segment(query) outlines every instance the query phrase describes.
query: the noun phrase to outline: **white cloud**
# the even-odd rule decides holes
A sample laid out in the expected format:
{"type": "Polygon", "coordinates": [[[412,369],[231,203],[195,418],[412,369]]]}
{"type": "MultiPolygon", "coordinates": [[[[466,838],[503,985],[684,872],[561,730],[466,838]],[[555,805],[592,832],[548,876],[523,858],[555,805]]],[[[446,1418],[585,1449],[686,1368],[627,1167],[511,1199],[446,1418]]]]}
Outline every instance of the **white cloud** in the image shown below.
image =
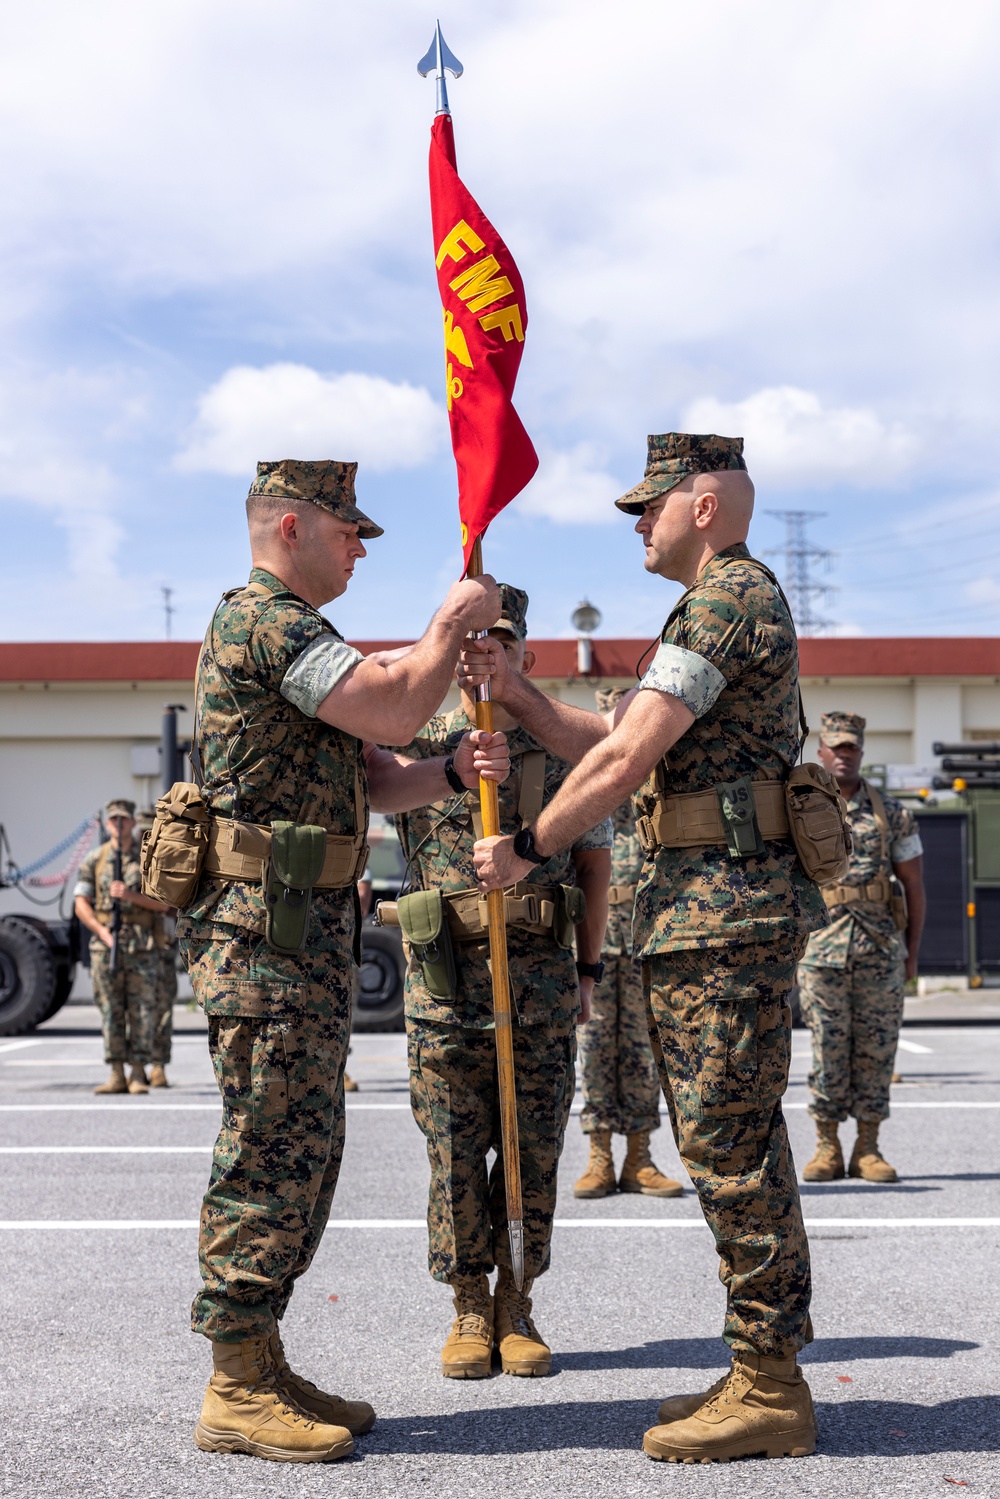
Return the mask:
{"type": "Polygon", "coordinates": [[[868,407],[825,407],[815,393],[792,386],[763,388],[740,402],[726,403],[710,397],[694,401],[683,411],[682,430],[744,437],[747,462],[752,475],[772,485],[800,485],[823,486],[839,483],[882,488],[894,482],[912,466],[917,453],[917,442],[899,423],[887,424],[868,407]]]}
{"type": "Polygon", "coordinates": [[[445,414],[424,388],[356,372],[327,376],[301,364],[277,363],[260,369],[242,365],[231,368],[199,398],[197,419],[174,465],[182,471],[205,471],[231,475],[251,474],[258,459],[286,457],[355,459],[375,473],[418,466],[434,456],[447,431],[445,414]]]}
{"type": "Polygon", "coordinates": [[[584,442],[565,452],[541,451],[538,473],[515,502],[515,507],[526,515],[541,516],[563,525],[607,524],[620,519],[620,514],[614,507],[614,502],[624,491],[625,486],[600,467],[600,457],[594,445],[584,442]]]}

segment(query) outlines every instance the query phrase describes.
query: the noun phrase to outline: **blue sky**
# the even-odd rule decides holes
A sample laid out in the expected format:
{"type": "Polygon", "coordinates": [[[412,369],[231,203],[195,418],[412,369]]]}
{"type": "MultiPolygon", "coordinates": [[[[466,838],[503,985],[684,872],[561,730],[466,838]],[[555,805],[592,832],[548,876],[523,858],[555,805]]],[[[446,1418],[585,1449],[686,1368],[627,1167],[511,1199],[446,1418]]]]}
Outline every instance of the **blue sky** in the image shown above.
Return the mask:
{"type": "MultiPolygon", "coordinates": [[[[646,432],[681,429],[742,434],[760,498],[751,544],[761,552],[782,542],[771,508],[823,511],[810,536],[835,552],[826,609],[842,634],[997,634],[1000,566],[998,204],[1000,9],[984,0],[947,8],[921,0],[620,0],[612,9],[597,0],[455,0],[440,12],[444,33],[467,71],[451,88],[460,171],[511,247],[524,277],[531,320],[516,401],[543,460],[538,477],[487,536],[486,565],[530,591],[535,634],[568,634],[570,611],[585,593],[603,610],[602,634],[653,636],[678,590],[643,574],[637,541],[611,501],[642,475],[646,432]]],[[[161,584],[175,588],[175,637],[198,638],[216,596],[246,575],[242,504],[256,457],[358,457],[360,503],[387,528],[331,616],[355,639],[417,634],[458,568],[454,473],[448,443],[425,175],[434,86],[415,72],[433,30],[434,11],[407,0],[347,6],[335,0],[38,1],[0,18],[0,255],[0,511],[5,537],[0,639],[161,639],[161,584]]]]}

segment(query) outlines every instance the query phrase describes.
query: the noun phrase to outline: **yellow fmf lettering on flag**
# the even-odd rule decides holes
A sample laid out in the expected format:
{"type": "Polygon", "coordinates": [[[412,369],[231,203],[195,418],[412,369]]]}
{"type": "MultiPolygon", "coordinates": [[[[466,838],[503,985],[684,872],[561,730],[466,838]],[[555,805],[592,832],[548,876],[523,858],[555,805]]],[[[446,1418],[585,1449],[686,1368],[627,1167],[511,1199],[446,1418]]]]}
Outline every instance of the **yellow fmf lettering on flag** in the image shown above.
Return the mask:
{"type": "Polygon", "coordinates": [[[506,342],[511,342],[513,338],[520,342],[524,343],[524,333],[520,307],[515,303],[485,315],[479,319],[480,326],[487,332],[497,329],[501,331],[506,342]]]}
{"type": "Polygon", "coordinates": [[[476,313],[513,292],[513,286],[506,276],[499,274],[500,266],[495,256],[489,255],[461,273],[448,284],[469,307],[470,311],[476,313]]]}
{"type": "Polygon", "coordinates": [[[484,248],[484,242],[462,218],[444,238],[438,250],[436,258],[436,267],[440,270],[446,257],[457,263],[469,251],[477,253],[484,248]]]}

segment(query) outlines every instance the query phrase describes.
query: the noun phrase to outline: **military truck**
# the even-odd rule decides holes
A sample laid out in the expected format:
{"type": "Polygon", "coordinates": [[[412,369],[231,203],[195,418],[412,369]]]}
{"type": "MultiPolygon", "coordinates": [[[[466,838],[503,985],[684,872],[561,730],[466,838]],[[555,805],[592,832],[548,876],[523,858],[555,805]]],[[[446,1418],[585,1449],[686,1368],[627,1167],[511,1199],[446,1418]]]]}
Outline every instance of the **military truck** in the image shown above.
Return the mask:
{"type": "Polygon", "coordinates": [[[405,861],[391,817],[374,819],[369,830],[370,867],[373,889],[373,908],[365,920],[362,931],[362,961],[354,1002],[353,1029],[360,1032],[399,1031],[404,1030],[404,986],[405,964],[400,929],[374,926],[374,907],[379,899],[396,899],[403,881],[405,861]]]}

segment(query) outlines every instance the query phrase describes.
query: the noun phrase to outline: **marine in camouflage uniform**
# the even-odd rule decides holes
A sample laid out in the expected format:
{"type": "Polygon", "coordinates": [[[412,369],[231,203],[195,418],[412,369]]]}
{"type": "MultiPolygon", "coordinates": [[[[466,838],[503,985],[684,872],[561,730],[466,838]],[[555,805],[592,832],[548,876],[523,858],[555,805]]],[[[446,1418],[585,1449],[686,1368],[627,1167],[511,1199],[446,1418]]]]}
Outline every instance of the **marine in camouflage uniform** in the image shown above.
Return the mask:
{"type": "MultiPolygon", "coordinates": [[[[591,1144],[587,1168],[574,1187],[574,1196],[587,1199],[604,1197],[618,1190],[663,1198],[683,1195],[680,1183],[664,1176],[650,1159],[650,1134],[659,1127],[660,1084],[650,1045],[641,967],[632,950],[632,919],[636,888],[644,860],[629,799],[612,814],[613,844],[608,923],[601,955],[604,972],[593,992],[590,1017],[577,1031],[583,1098],[581,1128],[591,1144]],[[620,1178],[616,1177],[611,1145],[614,1133],[624,1135],[628,1143],[620,1178]]],[[[609,688],[596,692],[597,712],[610,713],[625,696],[625,688],[609,688]]]]}
{"type": "MultiPolygon", "coordinates": [[[[442,1354],[442,1373],[449,1378],[488,1375],[494,1338],[506,1373],[548,1373],[552,1355],[531,1320],[530,1284],[549,1268],[558,1163],[575,1088],[576,1023],[581,990],[573,950],[558,945],[551,930],[536,933],[508,924],[508,958],[514,1011],[513,1042],[523,1203],[525,1285],[519,1294],[512,1279],[500,1126],[489,944],[485,936],[454,943],[457,977],[454,999],[443,1000],[430,993],[415,956],[410,956],[406,975],[405,1006],[412,1110],[426,1141],[431,1173],[428,1208],[430,1275],[452,1287],[457,1319],[442,1354]],[[496,1266],[499,1273],[492,1307],[486,1278],[496,1266]],[[497,1153],[491,1168],[486,1163],[490,1149],[497,1153]]],[[[395,819],[413,890],[476,893],[472,849],[480,827],[478,794],[470,792],[395,819]]],[[[518,898],[559,885],[587,885],[589,904],[597,886],[606,891],[610,870],[611,825],[605,824],[578,837],[570,850],[533,869],[515,893],[518,898]]],[[[524,778],[545,767],[538,807],[553,799],[571,767],[550,755],[519,727],[505,727],[513,773],[499,789],[500,826],[519,828],[524,778]]],[[[474,707],[467,698],[461,708],[434,718],[404,753],[416,758],[451,754],[472,723],[474,707]]],[[[503,616],[489,633],[517,654],[526,636],[527,594],[502,584],[503,616]]],[[[599,956],[603,919],[599,920],[591,961],[599,956]]]]}
{"type": "MultiPolygon", "coordinates": [[[[345,1128],[343,1082],[359,936],[357,878],[364,868],[369,801],[366,765],[400,770],[392,756],[370,748],[332,717],[359,723],[388,710],[407,739],[446,687],[463,634],[496,618],[496,591],[490,580],[453,588],[472,609],[441,610],[412,654],[416,665],[355,675],[364,659],[304,597],[278,575],[282,571],[315,597],[335,598],[345,590],[366,538],[383,534],[354,504],[355,463],[286,461],[260,464],[247,501],[254,566],[248,585],[225,594],[210,623],[198,662],[196,746],[212,835],[200,885],[178,920],[178,937],[195,996],[207,1015],[210,1052],[224,1108],[201,1214],[199,1248],[202,1287],[192,1306],[192,1327],[212,1340],[215,1368],[195,1435],[203,1449],[305,1462],[343,1456],[376,1419],[370,1405],[325,1394],[289,1370],[277,1330],[297,1280],[309,1266],[327,1222],[340,1168],[345,1128]],[[279,950],[268,939],[262,871],[272,824],[285,822],[325,829],[328,876],[316,879],[301,950],[279,950]]],[[[428,779],[443,789],[443,768],[428,779]]]]}
{"type": "MultiPolygon", "coordinates": [[[[648,1456],[698,1462],[753,1454],[797,1455],[814,1449],[816,1421],[795,1355],[809,1337],[810,1257],[781,1100],[787,1086],[790,1046],[789,995],[807,935],[827,923],[820,889],[803,873],[788,833],[780,787],[798,758],[798,654],[793,624],[772,574],[751,556],[744,542],[754,499],[739,439],[669,433],[650,437],[645,480],[616,504],[639,519],[647,570],[688,585],[666,622],[654,660],[610,733],[585,728],[578,710],[527,695],[499,678],[494,695],[553,748],[587,753],[558,799],[531,831],[542,854],[646,772],[654,744],[665,747],[633,803],[647,856],[636,899],[632,940],[644,963],[653,1047],[677,1145],[715,1238],[727,1297],[724,1338],[733,1351],[733,1367],[711,1392],[668,1400],[643,1444],[648,1456]],[[717,786],[743,778],[778,784],[777,794],[754,790],[759,822],[773,829],[759,851],[730,855],[717,786]]],[[[522,866],[507,841],[477,848],[477,869],[487,886],[517,876],[522,866]]]]}
{"type": "Polygon", "coordinates": [[[866,720],[858,715],[835,711],[822,716],[819,757],[837,777],[846,800],[854,847],[847,872],[837,885],[823,889],[833,924],[811,936],[798,970],[803,1017],[812,1033],[811,1112],[817,1124],[818,1150],[803,1170],[806,1181],[842,1180],[846,1170],[838,1136],[838,1124],[852,1116],[858,1120],[858,1134],[848,1169],[849,1175],[883,1183],[895,1181],[898,1175],[878,1150],[878,1125],[889,1116],[890,1085],[902,1019],[908,950],[912,955],[914,973],[923,917],[922,846],[914,815],[895,798],[883,796],[858,775],[866,720]],[[893,879],[907,893],[907,934],[894,923],[891,905],[893,879]]]}
{"type": "MultiPolygon", "coordinates": [[[[159,964],[156,986],[149,1080],[150,1088],[169,1088],[165,1068],[171,1062],[172,1046],[173,1011],[178,994],[176,928],[175,912],[171,908],[164,916],[155,934],[159,964]]],[[[143,833],[152,827],[153,812],[139,812],[136,824],[137,841],[141,844],[143,833]]]]}
{"type": "Polygon", "coordinates": [[[109,802],[104,815],[128,841],[122,843],[122,880],[127,894],[122,897],[117,970],[113,976],[110,971],[110,947],[102,934],[112,921],[115,839],[110,839],[91,852],[81,864],[73,891],[77,916],[90,930],[90,969],[94,998],[101,1015],[105,1060],[112,1072],[108,1081],[94,1090],[99,1093],[147,1093],[148,1085],[145,1068],[153,1061],[159,957],[158,943],[162,940],[165,907],[143,897],[137,845],[132,838],[135,802],[122,799],[109,802]],[[124,1078],[126,1064],[130,1067],[129,1079],[124,1078]]]}

